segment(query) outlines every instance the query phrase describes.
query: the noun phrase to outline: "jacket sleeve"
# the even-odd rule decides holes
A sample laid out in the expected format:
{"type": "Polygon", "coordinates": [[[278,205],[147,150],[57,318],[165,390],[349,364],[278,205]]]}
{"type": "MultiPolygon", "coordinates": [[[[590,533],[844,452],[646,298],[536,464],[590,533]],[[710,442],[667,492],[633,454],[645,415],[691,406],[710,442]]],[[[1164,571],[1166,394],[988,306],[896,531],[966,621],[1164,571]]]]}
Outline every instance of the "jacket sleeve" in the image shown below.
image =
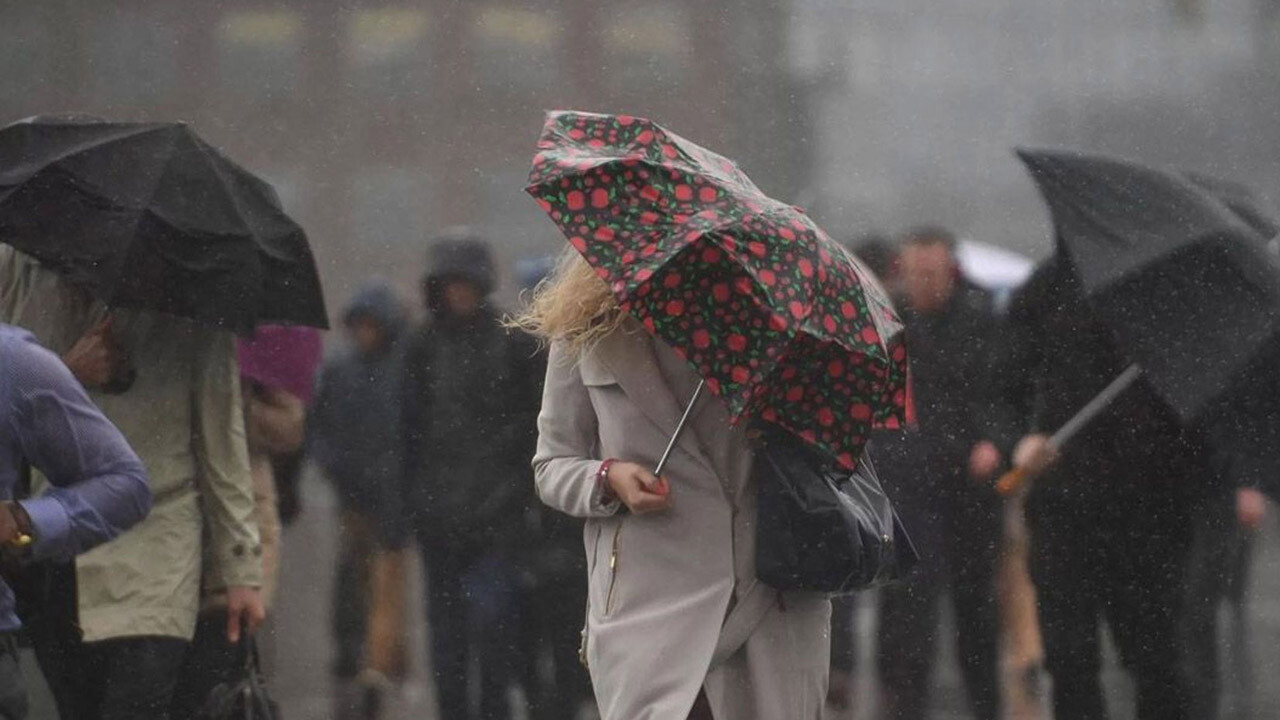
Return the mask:
{"type": "Polygon", "coordinates": [[[533,462],[538,495],[548,506],[572,516],[583,517],[602,517],[615,514],[621,504],[616,500],[606,502],[597,478],[603,461],[597,456],[598,436],[598,422],[588,391],[582,380],[577,360],[562,343],[554,343],[551,348],[544,387],[541,412],[537,421],[538,433],[537,449],[533,462]]]}
{"type": "Polygon", "coordinates": [[[998,344],[1000,320],[988,307],[976,308],[972,317],[971,332],[972,342],[967,351],[966,363],[969,386],[966,391],[968,416],[973,424],[972,441],[990,441],[1002,447],[1009,421],[1004,418],[998,387],[999,363],[995,361],[1002,350],[998,344]]]}
{"type": "Polygon", "coordinates": [[[35,559],[69,559],[113,538],[145,518],[153,501],[142,464],[117,428],[102,415],[58,358],[30,341],[12,341],[5,360],[10,381],[16,385],[3,395],[13,399],[9,430],[19,443],[23,456],[49,479],[52,489],[37,497],[20,501],[34,525],[35,543],[31,550],[35,559]]]}
{"type": "Polygon", "coordinates": [[[253,483],[248,457],[240,381],[233,336],[229,332],[201,329],[193,380],[194,423],[193,433],[203,513],[212,549],[207,587],[213,591],[233,586],[260,587],[262,580],[262,551],[256,519],[253,483]]]}
{"type": "Polygon", "coordinates": [[[1050,280],[1042,267],[1013,298],[1007,315],[1000,324],[999,338],[992,354],[989,388],[992,396],[991,419],[989,436],[1007,457],[1011,455],[1016,443],[1027,433],[1033,431],[1034,410],[1037,391],[1036,370],[1040,365],[1043,349],[1041,325],[1043,321],[1042,307],[1050,280]]]}

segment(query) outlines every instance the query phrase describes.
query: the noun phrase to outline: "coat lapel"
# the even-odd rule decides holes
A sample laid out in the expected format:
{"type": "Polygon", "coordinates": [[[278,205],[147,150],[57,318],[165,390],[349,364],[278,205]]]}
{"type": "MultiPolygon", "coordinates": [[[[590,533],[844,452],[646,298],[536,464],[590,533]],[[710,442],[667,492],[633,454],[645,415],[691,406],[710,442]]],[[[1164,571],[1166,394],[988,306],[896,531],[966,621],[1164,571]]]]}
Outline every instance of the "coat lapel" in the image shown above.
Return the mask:
{"type": "MultiPolygon", "coordinates": [[[[642,330],[629,324],[599,343],[594,351],[600,361],[611,371],[629,400],[660,429],[664,437],[668,438],[674,433],[684,412],[684,406],[679,403],[661,373],[649,336],[642,330]]],[[[694,428],[696,418],[692,418],[677,442],[677,448],[700,463],[710,472],[715,473],[714,465],[699,443],[694,428]]],[[[714,401],[704,396],[703,402],[714,401]]]]}

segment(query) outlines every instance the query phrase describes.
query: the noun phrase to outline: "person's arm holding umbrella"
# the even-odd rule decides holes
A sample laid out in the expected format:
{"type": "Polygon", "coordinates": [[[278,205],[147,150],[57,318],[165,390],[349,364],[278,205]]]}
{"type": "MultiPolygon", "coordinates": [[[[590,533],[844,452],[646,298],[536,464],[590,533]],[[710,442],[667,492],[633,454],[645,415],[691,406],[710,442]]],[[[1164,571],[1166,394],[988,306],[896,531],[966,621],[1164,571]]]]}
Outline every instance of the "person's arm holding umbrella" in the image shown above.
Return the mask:
{"type": "Polygon", "coordinates": [[[206,340],[199,349],[199,358],[194,368],[193,393],[196,426],[193,430],[193,439],[199,461],[202,505],[213,548],[213,564],[208,585],[211,590],[226,589],[228,605],[228,640],[238,643],[242,628],[252,633],[266,616],[260,590],[262,579],[261,548],[256,520],[252,481],[248,457],[240,384],[240,376],[231,333],[203,328],[206,340]]]}
{"type": "Polygon", "coordinates": [[[670,504],[667,484],[641,464],[596,458],[597,417],[572,350],[562,342],[551,345],[541,414],[538,420],[539,435],[537,453],[533,461],[539,497],[549,506],[574,517],[601,517],[616,514],[623,504],[634,514],[646,514],[666,509],[670,504]]]}
{"type": "Polygon", "coordinates": [[[1036,389],[1034,370],[1040,363],[1043,350],[1038,319],[1042,297],[1052,282],[1053,268],[1046,265],[1039,269],[1013,299],[1008,314],[1001,327],[1001,341],[993,353],[991,391],[993,399],[991,428],[997,444],[1011,459],[1013,466],[1024,469],[1030,477],[1041,473],[1056,461],[1059,452],[1052,445],[1047,434],[1027,431],[1032,427],[1036,389]]]}

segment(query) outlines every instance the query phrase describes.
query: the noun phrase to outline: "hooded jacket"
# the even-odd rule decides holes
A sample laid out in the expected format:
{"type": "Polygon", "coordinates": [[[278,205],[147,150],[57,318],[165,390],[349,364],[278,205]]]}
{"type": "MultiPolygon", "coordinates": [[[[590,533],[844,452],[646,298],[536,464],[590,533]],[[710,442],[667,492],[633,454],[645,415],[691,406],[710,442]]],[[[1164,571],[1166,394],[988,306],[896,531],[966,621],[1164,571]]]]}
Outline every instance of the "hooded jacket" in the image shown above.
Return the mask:
{"type": "Polygon", "coordinates": [[[404,310],[387,283],[375,282],[359,291],[345,310],[344,318],[347,325],[362,317],[370,318],[383,329],[387,342],[382,351],[367,356],[354,347],[344,347],[326,361],[318,381],[313,405],[308,420],[308,451],[334,484],[343,508],[374,518],[393,536],[397,533],[399,501],[399,480],[402,458],[397,422],[401,405],[402,337],[406,321],[404,310]]]}
{"type": "Polygon", "coordinates": [[[486,243],[469,230],[449,230],[432,245],[423,286],[430,319],[407,340],[403,380],[404,405],[401,428],[405,451],[404,493],[407,507],[427,548],[485,549],[515,534],[533,497],[528,462],[535,446],[541,364],[533,339],[503,327],[499,315],[486,302],[495,285],[494,265],[486,243]],[[451,280],[471,281],[485,300],[473,315],[457,317],[444,303],[444,289],[451,280]]]}

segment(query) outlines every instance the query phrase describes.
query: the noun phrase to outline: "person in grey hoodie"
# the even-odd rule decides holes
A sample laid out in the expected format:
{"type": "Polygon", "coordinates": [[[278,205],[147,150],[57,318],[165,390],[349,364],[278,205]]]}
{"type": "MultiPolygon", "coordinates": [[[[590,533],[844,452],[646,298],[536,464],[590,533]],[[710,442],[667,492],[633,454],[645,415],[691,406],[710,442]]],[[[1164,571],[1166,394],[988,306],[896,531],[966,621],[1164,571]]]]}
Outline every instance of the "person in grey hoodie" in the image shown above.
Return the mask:
{"type": "Polygon", "coordinates": [[[341,513],[341,542],[333,608],[333,628],[337,650],[333,671],[340,680],[358,679],[363,691],[363,715],[376,718],[382,688],[404,671],[402,567],[407,534],[400,510],[400,476],[402,461],[399,427],[402,364],[401,337],[407,321],[404,308],[386,282],[374,281],[357,293],[344,314],[348,343],[324,364],[308,421],[308,452],[335,487],[341,513]]]}

